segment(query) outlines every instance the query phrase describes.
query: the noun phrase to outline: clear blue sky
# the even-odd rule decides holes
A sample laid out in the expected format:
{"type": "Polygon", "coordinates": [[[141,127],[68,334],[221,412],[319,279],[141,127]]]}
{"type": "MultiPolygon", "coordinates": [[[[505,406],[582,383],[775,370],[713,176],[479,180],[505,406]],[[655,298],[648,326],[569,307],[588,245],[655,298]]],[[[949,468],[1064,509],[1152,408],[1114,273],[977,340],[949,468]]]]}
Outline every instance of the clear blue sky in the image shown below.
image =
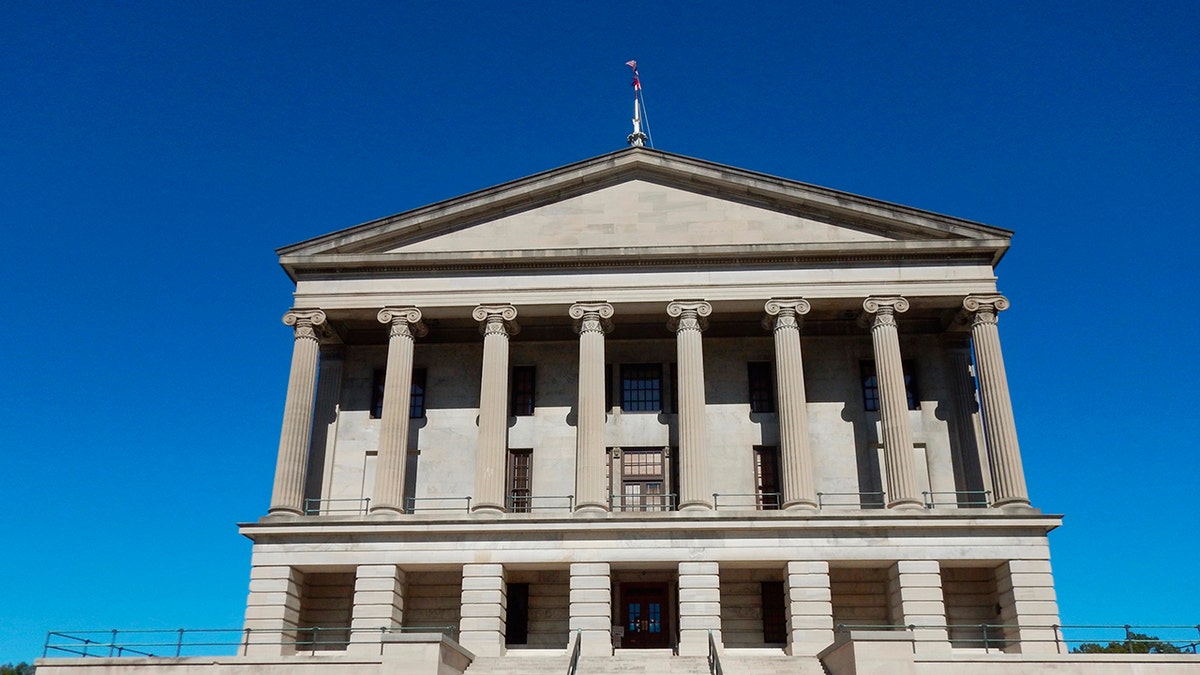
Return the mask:
{"type": "Polygon", "coordinates": [[[234,526],[266,513],[292,340],[279,318],[290,305],[291,284],[274,260],[276,247],[623,147],[629,116],[628,58],[639,60],[655,145],[661,149],[1015,229],[1013,249],[1000,266],[1001,288],[1014,302],[1000,323],[1034,506],[1068,517],[1050,538],[1064,623],[1200,623],[1196,501],[1197,204],[1200,187],[1200,2],[809,3],[649,2],[636,4],[459,2],[0,2],[0,224],[9,254],[0,269],[0,389],[4,554],[0,560],[0,663],[36,657],[47,629],[239,626],[246,592],[250,547],[234,526]]]}

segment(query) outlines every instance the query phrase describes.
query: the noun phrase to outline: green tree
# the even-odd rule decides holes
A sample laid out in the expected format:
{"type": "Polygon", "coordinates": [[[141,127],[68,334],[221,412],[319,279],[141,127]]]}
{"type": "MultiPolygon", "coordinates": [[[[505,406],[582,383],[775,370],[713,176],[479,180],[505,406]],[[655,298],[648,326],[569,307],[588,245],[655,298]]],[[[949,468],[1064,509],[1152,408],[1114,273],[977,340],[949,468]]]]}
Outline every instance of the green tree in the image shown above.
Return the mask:
{"type": "Polygon", "coordinates": [[[21,663],[15,664],[10,663],[8,664],[0,665],[0,675],[34,675],[35,667],[22,661],[21,663]]]}
{"type": "Polygon", "coordinates": [[[1097,643],[1082,643],[1071,651],[1075,653],[1130,653],[1141,654],[1156,653],[1169,654],[1180,653],[1181,649],[1170,643],[1161,640],[1156,636],[1130,632],[1125,641],[1113,641],[1103,646],[1097,643]]]}

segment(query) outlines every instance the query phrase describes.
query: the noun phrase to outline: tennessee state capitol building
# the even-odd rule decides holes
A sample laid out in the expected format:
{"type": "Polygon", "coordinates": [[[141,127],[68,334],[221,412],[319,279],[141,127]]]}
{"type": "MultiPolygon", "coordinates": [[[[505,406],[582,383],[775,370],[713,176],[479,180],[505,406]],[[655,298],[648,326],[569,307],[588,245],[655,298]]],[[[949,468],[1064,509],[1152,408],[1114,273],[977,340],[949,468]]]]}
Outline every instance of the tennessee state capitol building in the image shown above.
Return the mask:
{"type": "Polygon", "coordinates": [[[215,666],[228,672],[521,673],[560,672],[578,644],[583,672],[605,672],[607,663],[699,663],[714,648],[730,673],[960,672],[988,653],[978,672],[1019,672],[1034,660],[1059,656],[1058,613],[1046,538],[1061,519],[1030,507],[997,326],[1010,302],[998,292],[995,267],[1009,247],[1011,231],[646,148],[633,147],[279,249],[280,263],[296,284],[294,307],[283,316],[295,338],[270,512],[240,529],[254,544],[243,650],[215,666]],[[872,652],[905,661],[871,671],[872,652]]]}

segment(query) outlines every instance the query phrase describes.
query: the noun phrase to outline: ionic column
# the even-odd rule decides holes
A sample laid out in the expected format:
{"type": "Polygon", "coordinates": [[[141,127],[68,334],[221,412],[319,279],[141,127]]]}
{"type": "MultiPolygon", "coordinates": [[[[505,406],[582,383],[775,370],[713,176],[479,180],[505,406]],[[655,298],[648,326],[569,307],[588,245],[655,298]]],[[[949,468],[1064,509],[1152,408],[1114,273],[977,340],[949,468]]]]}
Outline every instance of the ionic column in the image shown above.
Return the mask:
{"type": "Polygon", "coordinates": [[[789,509],[818,507],[813,476],[813,463],[808,430],[805,386],[799,328],[799,317],[810,310],[810,302],[798,299],[770,299],[764,307],[769,316],[765,324],[773,331],[777,366],[776,383],[781,450],[783,507],[789,509]]]}
{"type": "Polygon", "coordinates": [[[668,325],[676,332],[677,340],[679,422],[680,474],[680,508],[712,508],[711,495],[707,487],[707,427],[706,422],[702,342],[701,335],[707,323],[705,318],[711,314],[711,305],[703,301],[673,301],[667,307],[668,315],[672,318],[668,325]]]}
{"type": "Polygon", "coordinates": [[[422,313],[415,307],[384,307],[377,315],[379,322],[390,325],[388,355],[384,383],[381,427],[374,487],[370,509],[371,514],[401,514],[405,512],[403,497],[407,459],[409,419],[413,364],[414,339],[426,335],[427,329],[421,321],[422,313]]]}
{"type": "Polygon", "coordinates": [[[974,345],[984,423],[984,434],[991,467],[995,506],[1030,504],[1027,492],[1004,363],[998,333],[997,314],[1009,307],[1009,301],[1002,295],[972,296],[964,298],[963,308],[972,315],[971,333],[974,345]]]}
{"type": "Polygon", "coordinates": [[[864,311],[874,316],[871,327],[879,392],[881,422],[885,460],[885,468],[888,508],[905,507],[922,507],[914,467],[914,446],[909,418],[907,397],[895,315],[909,310],[909,302],[903,297],[873,297],[864,300],[864,311]]]}
{"type": "Polygon", "coordinates": [[[471,511],[503,512],[505,508],[504,494],[506,479],[509,348],[509,336],[517,333],[520,327],[514,322],[518,312],[512,305],[481,305],[473,310],[473,318],[482,324],[480,329],[484,336],[479,419],[479,435],[476,462],[475,493],[471,511]]]}
{"type": "Polygon", "coordinates": [[[606,419],[605,402],[605,333],[612,329],[610,318],[614,315],[613,307],[606,303],[578,303],[569,308],[569,315],[576,320],[579,337],[578,398],[577,405],[576,510],[607,510],[606,463],[604,433],[606,419]]]}
{"type": "Polygon", "coordinates": [[[284,314],[283,323],[294,327],[294,344],[271,502],[268,514],[302,515],[306,465],[311,432],[319,350],[317,327],[325,323],[326,315],[320,309],[294,309],[284,314]]]}

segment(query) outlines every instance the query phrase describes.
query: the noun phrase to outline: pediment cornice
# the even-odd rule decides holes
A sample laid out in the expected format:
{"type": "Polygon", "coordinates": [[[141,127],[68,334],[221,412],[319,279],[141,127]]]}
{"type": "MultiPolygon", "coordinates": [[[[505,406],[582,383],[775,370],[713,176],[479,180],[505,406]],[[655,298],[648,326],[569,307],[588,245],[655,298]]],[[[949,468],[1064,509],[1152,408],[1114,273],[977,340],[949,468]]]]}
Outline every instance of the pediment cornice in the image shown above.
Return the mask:
{"type": "Polygon", "coordinates": [[[1013,233],[1004,229],[843,192],[647,148],[628,148],[332,233],[278,249],[281,263],[293,278],[306,269],[449,265],[527,266],[537,261],[550,265],[569,257],[578,263],[607,265],[615,255],[621,264],[668,263],[671,255],[700,256],[708,260],[749,256],[757,260],[768,253],[776,257],[814,259],[840,251],[840,259],[860,255],[924,255],[936,250],[942,255],[989,255],[994,264],[1003,254],[1013,233]],[[686,250],[660,250],[640,246],[593,249],[456,252],[451,254],[386,251],[562,201],[629,181],[643,181],[782,213],[816,219],[866,231],[883,233],[900,241],[802,244],[791,246],[765,245],[769,251],[723,251],[721,247],[678,247],[686,250]]]}

